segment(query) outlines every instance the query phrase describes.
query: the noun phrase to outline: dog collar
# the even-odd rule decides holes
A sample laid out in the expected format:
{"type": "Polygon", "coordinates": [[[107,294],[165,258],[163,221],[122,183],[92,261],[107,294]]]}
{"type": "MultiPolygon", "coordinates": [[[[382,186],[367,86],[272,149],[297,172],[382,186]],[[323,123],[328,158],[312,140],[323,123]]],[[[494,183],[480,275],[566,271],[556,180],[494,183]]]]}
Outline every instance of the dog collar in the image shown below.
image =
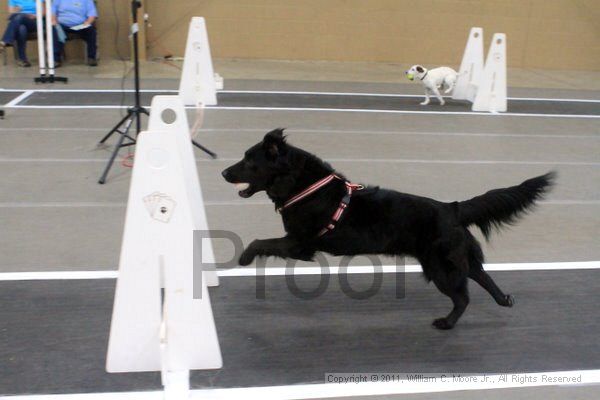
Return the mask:
{"type": "Polygon", "coordinates": [[[427,75],[429,71],[427,70],[423,76],[424,77],[418,79],[422,80],[420,81],[424,80],[427,75]]]}
{"type": "MultiPolygon", "coordinates": [[[[352,195],[354,191],[365,189],[364,186],[359,184],[353,184],[344,180],[344,181],[346,188],[346,193],[340,202],[330,221],[327,226],[322,229],[318,234],[319,237],[334,229],[341,218],[349,203],[352,195]]],[[[277,209],[279,213],[292,205],[317,191],[335,179],[342,180],[342,178],[335,174],[331,174],[316,182],[303,191],[294,196],[285,202],[283,206],[277,209]]]]}

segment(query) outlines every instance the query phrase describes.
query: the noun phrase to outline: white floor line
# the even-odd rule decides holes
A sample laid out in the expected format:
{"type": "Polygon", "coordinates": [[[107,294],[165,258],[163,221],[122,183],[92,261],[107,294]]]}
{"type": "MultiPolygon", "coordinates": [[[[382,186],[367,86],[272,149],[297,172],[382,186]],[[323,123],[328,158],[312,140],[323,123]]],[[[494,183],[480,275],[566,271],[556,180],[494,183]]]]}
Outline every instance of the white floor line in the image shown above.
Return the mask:
{"type": "MultiPolygon", "coordinates": [[[[0,272],[0,281],[62,280],[80,280],[113,279],[117,278],[119,272],[115,270],[90,270],[86,271],[50,271],[28,272],[0,272]]],[[[557,271],[590,270],[600,269],[600,261],[581,261],[576,262],[522,263],[492,263],[484,265],[485,270],[500,272],[536,271],[557,271]]],[[[334,266],[328,268],[314,267],[298,267],[294,269],[294,275],[337,275],[341,273],[354,274],[371,274],[374,270],[373,266],[351,266],[346,269],[334,266]]],[[[283,267],[269,267],[258,270],[254,267],[238,268],[217,271],[220,277],[233,277],[274,276],[285,276],[287,269],[283,267]]],[[[380,271],[384,273],[417,273],[422,271],[420,265],[408,265],[404,266],[384,265],[380,271]]]]}
{"type": "MultiPolygon", "coordinates": [[[[509,382],[502,382],[500,373],[487,375],[489,382],[485,383],[463,382],[454,382],[449,379],[444,380],[439,379],[434,382],[417,382],[405,380],[399,382],[379,383],[368,382],[340,384],[334,383],[312,384],[248,388],[192,390],[192,399],[246,399],[277,400],[310,399],[383,395],[408,394],[482,390],[550,386],[559,386],[544,381],[542,375],[548,378],[569,376],[570,377],[581,377],[581,384],[586,385],[600,383],[600,370],[579,370],[581,371],[538,372],[523,374],[510,374],[509,382]],[[531,382],[520,384],[525,378],[529,378],[531,382]]],[[[484,380],[482,375],[479,380],[484,380]]]]}
{"type": "Polygon", "coordinates": [[[465,112],[437,111],[383,110],[371,109],[347,109],[325,108],[280,107],[244,107],[222,106],[211,106],[205,108],[208,110],[241,111],[261,111],[314,112],[335,112],[358,113],[371,113],[394,114],[418,114],[468,116],[499,117],[503,116],[507,117],[511,116],[522,117],[562,118],[588,118],[595,119],[600,118],[600,115],[576,114],[550,114],[528,113],[514,113],[510,112],[498,113],[491,113],[464,111],[465,112]]]}
{"type": "MultiPolygon", "coordinates": [[[[334,112],[357,113],[409,114],[417,114],[467,116],[497,117],[500,116],[554,118],[578,118],[599,119],[600,115],[584,114],[547,114],[525,113],[513,113],[509,112],[501,113],[491,113],[464,111],[464,112],[440,111],[381,110],[375,109],[352,109],[318,108],[286,107],[258,107],[246,106],[242,107],[224,106],[207,106],[205,110],[240,111],[257,111],[300,112],[334,112]]],[[[13,106],[4,108],[19,109],[125,109],[130,106],[110,105],[42,105],[15,105],[13,106]]],[[[191,106],[186,106],[187,109],[191,109],[196,108],[191,106]]],[[[148,108],[150,106],[142,106],[148,108]]]]}
{"type": "MultiPolygon", "coordinates": [[[[357,92],[330,92],[308,91],[276,91],[254,90],[222,90],[217,93],[246,94],[264,94],[297,95],[352,96],[384,97],[413,98],[422,98],[422,94],[379,93],[357,92]]],[[[46,93],[50,92],[63,93],[74,93],[78,92],[93,93],[122,93],[121,89],[33,89],[32,92],[46,93]]],[[[507,97],[508,100],[523,101],[540,101],[563,102],[583,102],[600,103],[600,100],[596,99],[551,98],[522,97],[507,97]]],[[[141,92],[146,93],[177,93],[178,91],[174,89],[142,89],[141,92]]],[[[17,92],[26,91],[30,89],[0,89],[0,92],[17,92]]],[[[134,89],[126,89],[125,92],[134,92],[134,89]]],[[[442,96],[446,98],[451,98],[451,96],[442,96]]]]}
{"type": "Polygon", "coordinates": [[[88,271],[57,271],[35,272],[10,272],[0,273],[0,281],[20,281],[43,280],[85,280],[108,279],[115,279],[118,275],[118,271],[114,270],[92,270],[88,271]]]}
{"type": "MultiPolygon", "coordinates": [[[[32,202],[25,201],[21,202],[0,202],[0,208],[123,208],[127,206],[127,202],[73,202],[69,201],[61,202],[32,202]]],[[[205,206],[215,207],[224,206],[268,206],[272,207],[273,203],[267,200],[211,200],[203,202],[205,206]]],[[[539,202],[540,205],[556,205],[560,206],[569,205],[600,205],[600,200],[544,200],[539,202]]],[[[444,202],[450,202],[455,200],[441,199],[437,200],[444,202]]]]}
{"type": "Polygon", "coordinates": [[[81,133],[89,131],[99,131],[104,132],[108,130],[105,128],[92,128],[88,127],[82,128],[59,128],[37,127],[29,127],[31,128],[23,127],[15,128],[0,128],[0,132],[13,131],[38,132],[68,132],[81,133]]]}
{"type": "MultiPolygon", "coordinates": [[[[388,93],[377,93],[355,92],[327,92],[305,91],[286,91],[236,90],[222,90],[217,93],[248,94],[256,94],[307,95],[342,96],[348,96],[383,97],[414,98],[423,98],[423,94],[410,94],[388,93]]],[[[544,101],[567,102],[583,102],[600,103],[600,99],[576,99],[554,98],[517,97],[507,97],[508,100],[523,101],[544,101]]],[[[445,98],[452,98],[452,96],[441,96],[445,98]]]]}
{"type": "Polygon", "coordinates": [[[106,159],[80,158],[73,158],[69,159],[65,158],[0,158],[0,163],[9,163],[13,162],[22,163],[33,163],[37,162],[44,163],[103,163],[110,161],[107,157],[106,159]]]}
{"type": "MultiPolygon", "coordinates": [[[[599,166],[600,162],[540,161],[495,160],[437,160],[415,159],[369,159],[365,158],[359,159],[347,158],[326,158],[328,162],[363,163],[383,163],[428,164],[469,165],[540,165],[587,166],[599,166]]],[[[83,158],[0,158],[0,163],[92,163],[101,163],[108,162],[108,159],[97,159],[93,158],[87,159],[83,158]]],[[[215,160],[211,159],[197,159],[196,163],[233,162],[237,162],[240,158],[219,158],[215,160]]]]}
{"type": "MultiPolygon", "coordinates": [[[[110,109],[108,110],[117,109],[126,109],[130,107],[129,105],[122,105],[124,106],[116,105],[15,105],[11,107],[3,106],[4,108],[17,109],[68,109],[110,109]]],[[[141,106],[145,108],[151,108],[147,105],[141,106]]]]}
{"type": "Polygon", "coordinates": [[[4,105],[3,106],[3,107],[10,108],[16,105],[30,96],[35,92],[32,90],[28,90],[23,93],[4,105]]]}
{"type": "MultiPolygon", "coordinates": [[[[329,162],[353,162],[376,163],[399,163],[422,164],[453,164],[468,165],[472,164],[487,165],[505,164],[506,165],[571,165],[594,166],[600,165],[600,162],[552,161],[528,161],[506,160],[436,160],[414,159],[372,159],[364,158],[360,159],[324,158],[329,162]]],[[[233,159],[230,161],[239,161],[239,159],[233,159]]]]}
{"type": "MultiPolygon", "coordinates": [[[[396,135],[419,136],[456,136],[479,137],[536,138],[558,138],[562,139],[585,138],[600,139],[600,134],[580,135],[550,134],[512,133],[460,132],[442,132],[412,131],[358,130],[311,129],[291,127],[286,129],[286,132],[293,135],[298,133],[319,134],[347,134],[370,135],[396,135]]],[[[245,132],[261,132],[266,133],[274,128],[203,128],[201,132],[213,132],[217,133],[222,132],[230,133],[245,132]]]]}
{"type": "MultiPolygon", "coordinates": [[[[434,382],[403,379],[395,382],[369,382],[338,384],[340,383],[320,383],[279,386],[200,389],[191,390],[191,399],[206,400],[231,400],[246,399],[279,400],[314,399],[324,398],[431,393],[518,388],[551,387],[569,387],[593,385],[600,383],[600,370],[572,370],[566,371],[519,373],[510,374],[500,373],[485,375],[488,379],[484,381],[484,376],[479,374],[477,382],[466,380],[461,381],[450,379],[451,373],[444,379],[439,378],[434,382]],[[550,380],[564,377],[577,378],[580,382],[569,384],[557,384],[550,380]]],[[[78,394],[30,395],[0,397],[0,400],[120,400],[155,400],[164,399],[162,391],[143,392],[86,393],[78,394]]]]}
{"type": "MultiPolygon", "coordinates": [[[[370,135],[394,135],[417,136],[442,136],[489,137],[512,138],[544,138],[567,139],[596,139],[600,140],[600,134],[591,134],[587,135],[577,134],[572,135],[558,134],[546,134],[516,133],[454,132],[398,131],[353,130],[316,129],[298,128],[293,127],[287,128],[286,132],[293,135],[300,134],[327,134],[370,135]]],[[[13,131],[18,132],[24,131],[29,133],[58,132],[80,134],[88,132],[105,132],[106,128],[44,128],[40,127],[22,128],[4,128],[0,127],[0,132],[9,132],[13,131]]],[[[203,128],[200,132],[207,133],[231,133],[235,134],[241,132],[255,132],[266,133],[274,127],[269,128],[203,128]]]]}
{"type": "MultiPolygon", "coordinates": [[[[119,93],[123,92],[132,93],[136,91],[133,89],[123,89],[125,90],[117,89],[30,89],[0,89],[0,92],[12,92],[31,91],[35,93],[81,93],[79,92],[88,93],[119,93]]],[[[178,93],[178,90],[171,89],[141,89],[140,92],[145,93],[178,93]]]]}
{"type": "MultiPolygon", "coordinates": [[[[0,208],[92,208],[96,207],[101,208],[105,208],[126,207],[128,203],[124,202],[73,202],[69,201],[65,202],[28,202],[0,202],[0,208]]],[[[245,206],[268,205],[273,206],[272,202],[265,200],[232,200],[212,201],[204,201],[204,206],[245,206]]]]}
{"type": "MultiPolygon", "coordinates": [[[[0,202],[0,208],[105,208],[126,207],[127,203],[123,202],[0,202]]],[[[203,204],[207,205],[207,201],[203,204]]]]}

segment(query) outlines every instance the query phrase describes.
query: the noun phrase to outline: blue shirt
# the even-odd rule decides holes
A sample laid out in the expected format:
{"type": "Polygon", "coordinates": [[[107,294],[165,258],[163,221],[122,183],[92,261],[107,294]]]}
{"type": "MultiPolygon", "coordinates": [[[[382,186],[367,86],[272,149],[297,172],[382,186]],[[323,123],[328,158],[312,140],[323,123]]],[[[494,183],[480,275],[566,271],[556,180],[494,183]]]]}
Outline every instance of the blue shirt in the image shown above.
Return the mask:
{"type": "Polygon", "coordinates": [[[8,5],[11,7],[20,7],[20,13],[31,14],[36,14],[36,1],[34,0],[8,0],[8,5]]]}
{"type": "Polygon", "coordinates": [[[52,5],[53,10],[53,14],[57,16],[57,19],[60,24],[69,27],[75,26],[83,23],[90,17],[97,17],[97,11],[93,0],[55,0],[52,5]]]}

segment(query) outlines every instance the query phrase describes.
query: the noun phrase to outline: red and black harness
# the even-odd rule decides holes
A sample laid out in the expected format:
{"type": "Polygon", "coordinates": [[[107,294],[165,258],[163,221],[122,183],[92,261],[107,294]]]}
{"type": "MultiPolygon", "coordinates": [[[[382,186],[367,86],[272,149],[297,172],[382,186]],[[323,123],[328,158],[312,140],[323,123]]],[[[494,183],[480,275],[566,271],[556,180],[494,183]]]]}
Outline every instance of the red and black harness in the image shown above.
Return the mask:
{"type": "Polygon", "coordinates": [[[362,185],[350,183],[342,178],[335,174],[331,174],[316,182],[303,191],[297,194],[285,202],[283,206],[276,210],[281,213],[285,209],[312,194],[328,184],[335,179],[344,181],[346,188],[346,193],[340,202],[337,209],[333,214],[329,224],[320,231],[317,236],[319,237],[334,229],[341,218],[348,205],[350,202],[352,194],[356,191],[364,189],[362,185]]]}

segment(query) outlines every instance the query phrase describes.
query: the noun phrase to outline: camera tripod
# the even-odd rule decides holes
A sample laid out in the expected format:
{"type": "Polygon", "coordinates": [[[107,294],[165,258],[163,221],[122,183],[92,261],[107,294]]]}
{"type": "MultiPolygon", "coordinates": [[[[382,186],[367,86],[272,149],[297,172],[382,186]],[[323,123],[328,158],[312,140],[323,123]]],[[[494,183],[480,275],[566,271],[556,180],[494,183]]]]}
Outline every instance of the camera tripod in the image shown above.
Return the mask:
{"type": "MultiPolygon", "coordinates": [[[[119,138],[111,154],[111,156],[98,182],[100,184],[104,184],[111,168],[121,148],[131,146],[136,144],[136,139],[141,130],[141,118],[142,114],[149,116],[149,111],[145,108],[141,106],[140,97],[139,51],[138,36],[138,24],[137,11],[141,6],[140,0],[132,0],[131,7],[133,22],[132,30],[133,36],[134,60],[135,105],[129,108],[126,115],[100,140],[99,144],[105,143],[113,134],[118,133],[119,138]],[[129,134],[129,132],[135,120],[135,135],[129,134]]],[[[194,145],[206,153],[212,158],[217,158],[216,154],[192,139],[194,145]]]]}

